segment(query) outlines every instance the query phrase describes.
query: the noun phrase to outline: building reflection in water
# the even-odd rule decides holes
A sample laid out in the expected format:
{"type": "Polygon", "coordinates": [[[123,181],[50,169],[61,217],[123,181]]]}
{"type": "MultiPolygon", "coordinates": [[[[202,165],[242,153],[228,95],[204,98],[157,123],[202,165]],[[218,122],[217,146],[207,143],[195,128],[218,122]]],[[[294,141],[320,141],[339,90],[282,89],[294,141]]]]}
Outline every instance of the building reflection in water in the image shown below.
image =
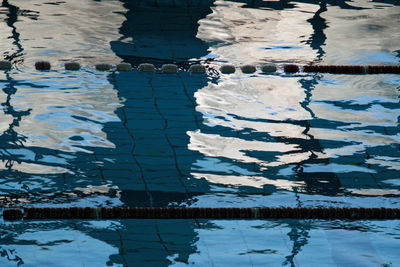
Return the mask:
{"type": "MultiPolygon", "coordinates": [[[[238,76],[222,77],[216,85],[212,84],[196,92],[197,106],[210,130],[191,131],[191,148],[200,151],[209,158],[198,164],[203,173],[193,173],[197,177],[204,177],[211,181],[238,186],[252,184],[258,188],[262,183],[271,184],[270,177],[284,177],[295,182],[292,187],[304,192],[335,196],[345,194],[352,190],[348,185],[378,189],[381,185],[377,181],[385,177],[364,179],[377,172],[368,166],[369,151],[363,152],[372,142],[377,146],[382,135],[378,132],[387,128],[393,131],[397,124],[396,117],[398,112],[394,109],[389,108],[384,111],[389,115],[385,118],[377,118],[368,110],[357,112],[358,105],[338,104],[338,101],[354,101],[366,94],[386,106],[395,101],[396,88],[388,82],[381,83],[377,92],[373,77],[357,76],[359,77],[320,75],[296,75],[289,77],[255,75],[248,77],[238,76]],[[228,165],[238,166],[237,161],[244,163],[235,180],[231,174],[215,173],[219,170],[226,170],[228,165]],[[352,127],[357,124],[381,128],[366,136],[365,129],[352,127]],[[378,91],[383,92],[387,98],[379,100],[378,91]],[[327,132],[334,133],[338,137],[326,136],[327,132]],[[361,91],[353,89],[364,83],[361,91]],[[349,163],[350,157],[360,163],[349,163]],[[346,106],[341,110],[332,106],[346,106]],[[222,133],[215,135],[219,128],[222,133]],[[356,179],[349,177],[356,175],[356,179]],[[338,99],[330,102],[329,99],[338,99]],[[299,187],[299,182],[304,184],[299,187]]],[[[336,29],[355,21],[346,19],[337,21],[332,12],[338,8],[344,9],[343,14],[361,13],[370,14],[370,7],[349,5],[344,2],[337,3],[323,2],[318,5],[305,2],[289,4],[285,10],[286,2],[281,2],[281,11],[254,9],[247,7],[252,6],[273,8],[273,3],[255,1],[248,5],[238,2],[226,2],[213,8],[213,13],[201,20],[198,37],[203,38],[209,42],[225,40],[222,45],[210,47],[211,53],[219,58],[238,64],[269,62],[297,62],[304,64],[313,62],[332,63],[332,56],[337,50],[331,48],[325,33],[330,32],[334,41],[341,40],[336,29]],[[295,12],[296,8],[309,11],[300,15],[295,12]],[[265,43],[276,43],[265,48],[265,43]],[[330,25],[333,20],[336,24],[330,25]]],[[[396,137],[388,134],[384,143],[395,145],[396,137]]],[[[368,19],[361,19],[357,27],[363,28],[365,23],[374,23],[368,19]]],[[[347,54],[334,59],[349,64],[347,54]]],[[[387,165],[394,166],[393,158],[388,158],[387,165]]],[[[386,17],[391,17],[393,11],[388,7],[386,17]]],[[[351,54],[354,50],[342,49],[341,52],[351,54]]],[[[388,190],[386,194],[392,194],[393,190],[388,190]]]]}
{"type": "MultiPolygon", "coordinates": [[[[393,179],[399,164],[379,149],[390,150],[398,138],[396,134],[396,81],[363,77],[308,75],[243,75],[239,73],[230,76],[212,77],[182,73],[175,75],[132,73],[103,74],[86,70],[75,75],[62,72],[40,74],[12,72],[5,73],[2,128],[1,142],[10,146],[2,150],[1,158],[4,162],[2,188],[8,194],[16,183],[24,193],[15,196],[21,202],[23,197],[39,206],[49,199],[52,204],[155,206],[180,205],[194,205],[211,194],[217,201],[222,194],[257,195],[267,196],[289,191],[298,206],[303,205],[303,193],[333,197],[350,193],[357,186],[359,195],[398,193],[396,184],[382,188],[381,181],[393,179]],[[369,105],[362,95],[369,95],[377,103],[369,105]],[[379,168],[385,171],[385,177],[375,173],[379,168]],[[370,179],[357,182],[368,173],[370,179]],[[385,117],[370,116],[376,111],[385,117]]],[[[210,68],[217,68],[224,60],[235,64],[286,63],[351,63],[350,52],[334,48],[338,28],[344,30],[349,22],[335,18],[335,9],[347,10],[348,15],[375,11],[350,5],[344,1],[313,3],[253,1],[201,1],[188,6],[168,1],[142,2],[132,1],[88,2],[84,12],[73,2],[34,7],[24,6],[26,15],[40,23],[18,22],[19,9],[3,0],[8,18],[6,22],[16,49],[3,55],[20,67],[26,52],[25,66],[41,55],[35,47],[39,37],[33,36],[41,22],[59,19],[50,17],[55,5],[65,6],[64,17],[74,13],[75,18],[58,29],[40,35],[49,54],[60,62],[71,59],[92,63],[99,61],[126,61],[135,65],[147,61],[155,64],[174,63],[186,69],[189,60],[206,62],[210,68]],[[67,45],[62,45],[70,28],[74,29],[67,45]],[[19,23],[24,34],[18,33],[19,23]],[[78,26],[84,21],[85,27],[78,26]]],[[[208,261],[214,260],[200,234],[211,229],[223,232],[225,224],[218,228],[207,222],[189,221],[169,223],[161,221],[134,221],[101,227],[98,232],[95,225],[80,226],[73,230],[70,225],[50,225],[46,234],[72,233],[110,255],[109,263],[126,264],[134,260],[145,261],[150,253],[164,265],[175,262],[187,263],[199,253],[208,253],[208,261]],[[106,238],[105,229],[112,229],[111,235],[118,234],[118,238],[106,238]]],[[[300,251],[306,248],[310,237],[310,225],[290,221],[288,228],[289,250],[281,263],[293,266],[300,251]]],[[[24,261],[7,248],[0,253],[11,261],[24,261]]],[[[22,232],[9,243],[33,239],[22,232]]],[[[363,19],[358,26],[362,29],[376,29],[363,19]]],[[[230,205],[240,205],[244,198],[235,197],[230,205]]]]}

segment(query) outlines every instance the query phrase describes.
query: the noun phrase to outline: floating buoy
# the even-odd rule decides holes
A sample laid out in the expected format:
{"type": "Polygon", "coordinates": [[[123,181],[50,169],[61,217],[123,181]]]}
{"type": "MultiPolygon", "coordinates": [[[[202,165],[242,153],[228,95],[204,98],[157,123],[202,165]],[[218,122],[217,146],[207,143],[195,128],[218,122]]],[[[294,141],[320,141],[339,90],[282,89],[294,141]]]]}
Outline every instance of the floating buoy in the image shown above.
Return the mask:
{"type": "Polygon", "coordinates": [[[178,71],[178,66],[174,64],[163,64],[161,68],[162,72],[171,74],[172,73],[177,73],[178,71]]]}
{"type": "MultiPolygon", "coordinates": [[[[302,67],[303,72],[308,73],[312,72],[317,73],[346,74],[400,74],[400,65],[372,66],[344,65],[308,65],[300,66],[295,64],[287,64],[283,66],[283,70],[287,73],[293,73],[300,72],[300,68],[302,67]]],[[[161,68],[162,73],[176,73],[180,70],[178,66],[174,64],[164,64],[161,68]]],[[[231,64],[223,64],[219,69],[222,74],[230,74],[235,73],[236,67],[231,64]]],[[[200,64],[194,64],[189,67],[188,71],[192,73],[206,73],[206,67],[200,64]]],[[[50,70],[52,65],[47,61],[35,61],[35,68],[38,70],[50,70]]],[[[143,63],[138,66],[138,70],[144,72],[155,72],[156,70],[154,65],[150,63],[143,63]]],[[[262,73],[272,73],[277,71],[277,66],[273,64],[265,64],[260,66],[262,73]]],[[[256,72],[258,68],[254,65],[242,65],[240,68],[242,73],[249,74],[256,72]]],[[[95,64],[95,68],[100,71],[107,71],[115,69],[113,65],[106,63],[95,64]]],[[[66,62],[64,66],[66,70],[79,70],[82,66],[77,62],[66,62]]],[[[133,66],[129,63],[120,63],[116,65],[116,70],[121,71],[131,71],[133,66]]],[[[0,60],[0,70],[8,70],[12,68],[12,63],[7,60],[0,60]]]]}
{"type": "Polygon", "coordinates": [[[116,69],[119,71],[131,71],[132,69],[132,65],[129,63],[120,63],[116,65],[116,69]]]}
{"type": "Polygon", "coordinates": [[[222,65],[220,68],[221,73],[226,74],[231,74],[235,72],[235,70],[236,70],[234,65],[228,64],[224,64],[226,65],[222,65]]]}
{"type": "Polygon", "coordinates": [[[195,65],[191,65],[189,69],[189,72],[194,73],[204,73],[206,72],[206,68],[202,65],[198,64],[193,64],[195,65]]]}
{"type": "Polygon", "coordinates": [[[155,72],[155,66],[153,64],[147,63],[143,63],[138,66],[138,70],[144,72],[155,72]]]}
{"type": "Polygon", "coordinates": [[[97,70],[102,71],[106,71],[110,70],[112,66],[110,64],[106,63],[98,63],[100,64],[96,64],[95,67],[97,70]]]}
{"type": "Polygon", "coordinates": [[[4,210],[2,215],[4,220],[11,220],[11,221],[15,220],[19,220],[23,218],[23,214],[21,209],[6,209],[4,210]]]}
{"type": "Polygon", "coordinates": [[[35,64],[35,68],[38,70],[50,70],[51,68],[51,64],[47,61],[36,61],[35,64]]]}
{"type": "Polygon", "coordinates": [[[293,64],[288,64],[290,65],[284,65],[284,71],[288,73],[295,73],[299,71],[299,67],[298,66],[293,64]]]}
{"type": "Polygon", "coordinates": [[[66,70],[70,70],[75,71],[80,69],[81,67],[79,63],[77,62],[66,62],[64,65],[66,70]]]}
{"type": "Polygon", "coordinates": [[[261,67],[261,71],[264,73],[276,72],[277,71],[277,67],[274,65],[268,64],[263,65],[261,67]]]}
{"type": "Polygon", "coordinates": [[[242,72],[247,74],[252,73],[254,73],[256,71],[256,67],[252,65],[243,65],[242,67],[241,65],[241,70],[242,72]]]}
{"type": "Polygon", "coordinates": [[[11,69],[12,65],[10,61],[4,60],[0,60],[0,70],[7,70],[11,69]]]}

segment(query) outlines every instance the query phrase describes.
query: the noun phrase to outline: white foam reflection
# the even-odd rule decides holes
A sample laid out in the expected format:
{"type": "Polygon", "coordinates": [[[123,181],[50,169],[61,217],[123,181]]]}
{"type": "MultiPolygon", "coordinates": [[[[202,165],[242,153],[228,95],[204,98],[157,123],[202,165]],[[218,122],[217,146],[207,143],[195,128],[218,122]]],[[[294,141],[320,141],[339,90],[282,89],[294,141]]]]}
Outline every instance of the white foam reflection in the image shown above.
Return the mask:
{"type": "MultiPolygon", "coordinates": [[[[121,121],[114,111],[122,105],[116,91],[110,81],[107,73],[94,73],[85,68],[101,61],[102,62],[118,63],[122,60],[111,50],[110,42],[120,38],[119,28],[126,19],[123,13],[127,10],[120,1],[87,1],[45,2],[19,1],[3,4],[0,16],[0,36],[5,42],[0,43],[0,50],[6,55],[12,57],[17,69],[7,73],[0,73],[1,84],[3,89],[0,99],[4,113],[0,118],[0,134],[9,145],[13,144],[25,147],[25,152],[12,151],[6,147],[0,148],[0,153],[3,157],[2,169],[32,177],[32,181],[40,174],[47,175],[67,173],[76,174],[73,166],[69,166],[71,160],[75,159],[75,152],[92,154],[91,147],[116,148],[102,128],[105,123],[121,121]],[[73,60],[83,63],[83,71],[73,72],[59,71],[63,62],[73,60]],[[44,72],[33,71],[35,60],[49,60],[56,71],[44,72]]],[[[5,186],[16,181],[6,181],[5,186]]],[[[24,181],[25,186],[34,184],[24,181]]],[[[41,177],[44,183],[45,177],[41,177]]]]}
{"type": "Polygon", "coordinates": [[[302,3],[296,3],[298,10],[289,9],[285,9],[277,11],[272,10],[245,8],[240,8],[246,4],[237,2],[225,1],[216,1],[211,14],[199,21],[200,25],[197,36],[200,39],[210,42],[219,42],[219,44],[211,47],[211,54],[219,55],[220,59],[227,60],[235,64],[252,63],[261,63],[266,61],[289,62],[302,62],[310,60],[316,57],[316,52],[308,46],[304,45],[307,39],[313,32],[312,26],[307,22],[318,9],[317,5],[302,3]]]}
{"type": "Polygon", "coordinates": [[[305,183],[301,181],[293,181],[281,179],[277,179],[273,180],[262,176],[230,175],[222,175],[203,173],[194,173],[194,172],[190,174],[195,178],[200,179],[204,178],[211,183],[225,185],[236,187],[243,186],[249,186],[257,188],[263,188],[264,185],[271,185],[278,189],[282,189],[285,190],[292,191],[294,187],[299,188],[304,187],[305,183]]]}
{"type": "MultiPolygon", "coordinates": [[[[51,58],[51,63],[58,64],[67,60],[78,60],[87,65],[95,65],[99,60],[114,63],[121,60],[111,51],[110,42],[119,39],[120,35],[118,29],[125,19],[121,13],[126,11],[121,2],[117,1],[81,1],[77,0],[58,2],[46,2],[44,1],[34,2],[27,0],[23,0],[11,3],[21,10],[17,20],[14,25],[19,35],[20,43],[24,50],[24,61],[26,66],[32,66],[36,60],[41,59],[51,58]]],[[[0,36],[6,41],[8,37],[13,36],[12,29],[6,25],[7,12],[0,15],[0,36]]],[[[14,46],[11,42],[3,42],[0,45],[0,50],[11,54],[15,51],[14,46]]]]}
{"type": "Polygon", "coordinates": [[[99,76],[92,74],[77,75],[74,77],[63,77],[63,75],[56,77],[52,74],[48,74],[48,77],[43,77],[37,78],[32,82],[37,85],[47,82],[45,78],[52,78],[52,84],[43,88],[29,88],[17,86],[18,91],[12,104],[15,109],[22,108],[30,108],[30,114],[24,118],[14,130],[19,133],[29,137],[24,144],[27,146],[35,146],[55,149],[70,152],[76,150],[82,150],[76,146],[88,147],[92,146],[111,147],[115,146],[107,140],[106,133],[102,132],[103,123],[114,121],[120,121],[113,111],[120,106],[118,96],[112,85],[104,81],[107,77],[104,75],[99,76]],[[71,79],[75,80],[76,85],[73,87],[65,87],[64,82],[70,81],[71,79]],[[79,136],[79,140],[74,140],[68,139],[73,136],[79,136]]]}

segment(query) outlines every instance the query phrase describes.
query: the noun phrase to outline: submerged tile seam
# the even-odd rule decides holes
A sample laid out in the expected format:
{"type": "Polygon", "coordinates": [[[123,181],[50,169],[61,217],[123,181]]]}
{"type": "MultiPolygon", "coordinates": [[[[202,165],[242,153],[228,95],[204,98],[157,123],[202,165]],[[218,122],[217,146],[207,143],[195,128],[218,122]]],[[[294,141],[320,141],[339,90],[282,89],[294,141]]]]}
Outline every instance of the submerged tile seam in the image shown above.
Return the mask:
{"type": "MultiPolygon", "coordinates": [[[[184,93],[186,97],[192,105],[192,109],[191,112],[194,118],[194,119],[197,129],[201,129],[200,124],[196,115],[197,111],[196,110],[196,103],[191,97],[184,82],[184,80],[180,74],[178,72],[177,76],[178,76],[183,88],[184,93]]],[[[197,218],[194,218],[194,220],[196,224],[200,229],[201,225],[197,218]]],[[[187,193],[188,194],[189,194],[188,189],[186,189],[187,193]]],[[[211,265],[214,266],[214,264],[211,265]]]]}
{"type": "Polygon", "coordinates": [[[178,73],[178,76],[180,80],[185,94],[187,98],[190,102],[191,103],[193,108],[191,112],[194,117],[195,123],[197,127],[197,129],[201,129],[200,122],[199,124],[198,117],[196,115],[196,103],[191,97],[183,80],[181,76],[178,73]]]}
{"type": "Polygon", "coordinates": [[[95,152],[94,153],[94,157],[96,161],[96,166],[98,167],[101,179],[103,184],[107,183],[106,182],[106,180],[104,176],[104,172],[102,167],[99,163],[98,165],[99,160],[95,152]]]}
{"type": "MultiPolygon", "coordinates": [[[[237,229],[242,239],[244,244],[246,247],[247,251],[250,251],[250,249],[246,240],[245,236],[241,230],[240,226],[239,225],[238,221],[236,221],[236,225],[239,227],[237,229]]],[[[251,256],[252,256],[251,253],[247,253],[248,258],[251,265],[252,266],[254,266],[253,260],[251,256]]]]}
{"type": "Polygon", "coordinates": [[[170,256],[172,256],[172,254],[168,248],[165,242],[161,236],[160,230],[159,227],[157,220],[155,220],[155,224],[156,234],[160,242],[166,253],[170,256]]]}
{"type": "MultiPolygon", "coordinates": [[[[134,136],[130,130],[127,126],[127,116],[124,108],[122,107],[121,109],[123,117],[122,125],[123,125],[132,141],[132,148],[130,152],[135,162],[138,167],[140,172],[140,176],[145,188],[146,193],[149,199],[150,205],[152,208],[153,206],[153,200],[152,195],[149,189],[147,182],[144,177],[144,173],[143,168],[140,164],[134,152],[136,148],[136,141],[134,136]]],[[[114,84],[119,96],[119,89],[117,85],[116,77],[112,76],[114,84]]]]}
{"type": "MultiPolygon", "coordinates": [[[[370,176],[375,183],[378,188],[380,189],[384,189],[382,185],[378,180],[376,176],[375,176],[373,172],[372,174],[370,171],[370,173],[366,174],[370,176]]],[[[369,153],[368,154],[368,150],[365,150],[366,158],[365,156],[366,162],[371,158],[371,157],[369,153]]],[[[367,163],[367,169],[371,169],[371,163],[367,163]]]]}
{"type": "Polygon", "coordinates": [[[119,229],[115,229],[115,230],[117,233],[119,237],[120,247],[118,253],[118,255],[120,255],[124,263],[124,266],[128,266],[127,264],[128,262],[125,257],[125,249],[122,235],[119,229]]]}
{"type": "Polygon", "coordinates": [[[135,137],[127,126],[127,116],[125,111],[122,107],[122,113],[124,117],[123,125],[124,127],[127,131],[132,141],[132,148],[130,153],[139,169],[141,178],[145,188],[146,193],[149,198],[150,205],[152,208],[153,204],[153,200],[151,192],[149,191],[149,187],[146,180],[145,180],[143,168],[137,158],[135,154],[136,144],[135,137]]]}
{"type": "Polygon", "coordinates": [[[177,154],[166,131],[168,125],[168,121],[162,113],[158,106],[157,101],[155,94],[155,90],[153,85],[152,82],[152,78],[151,76],[148,82],[152,90],[152,94],[155,108],[162,119],[164,120],[165,124],[163,130],[163,132],[169,146],[172,151],[174,158],[175,167],[179,175],[178,179],[180,182],[185,191],[187,198],[189,198],[189,193],[188,189],[182,179],[184,176],[181,170],[180,170],[177,158],[177,154]]]}

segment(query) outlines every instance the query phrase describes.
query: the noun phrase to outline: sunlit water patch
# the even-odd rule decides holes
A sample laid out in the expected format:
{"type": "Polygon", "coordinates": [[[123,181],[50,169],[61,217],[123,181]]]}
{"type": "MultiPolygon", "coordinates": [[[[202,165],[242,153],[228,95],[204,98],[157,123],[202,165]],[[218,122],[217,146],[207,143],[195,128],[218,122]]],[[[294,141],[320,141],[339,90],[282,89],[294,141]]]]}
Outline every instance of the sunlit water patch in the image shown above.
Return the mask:
{"type": "Polygon", "coordinates": [[[251,265],[266,265],[293,266],[314,264],[321,266],[340,266],[357,265],[361,263],[365,266],[384,266],[397,265],[400,261],[396,248],[399,243],[399,221],[349,221],[293,220],[198,220],[149,220],[118,220],[92,221],[88,220],[42,221],[19,223],[0,223],[0,230],[3,242],[0,246],[0,265],[5,266],[25,265],[29,266],[46,265],[54,265],[54,258],[57,258],[57,266],[90,266],[94,265],[109,266],[144,265],[170,266],[205,265],[224,266],[228,264],[251,265]]]}
{"type": "Polygon", "coordinates": [[[398,48],[392,43],[400,37],[394,33],[388,40],[395,27],[387,21],[397,19],[391,5],[357,2],[350,4],[325,4],[293,3],[286,5],[265,1],[217,1],[186,8],[163,1],[159,3],[167,12],[160,12],[160,8],[149,4],[110,2],[87,2],[82,10],[78,10],[75,2],[27,5],[23,14],[16,5],[3,5],[6,27],[1,33],[12,41],[4,55],[13,59],[17,69],[1,74],[1,100],[0,141],[0,187],[4,202],[31,202],[39,205],[85,203],[96,205],[106,198],[105,205],[201,205],[213,199],[216,206],[232,196],[241,195],[233,202],[237,205],[253,205],[244,198],[286,198],[280,205],[312,205],[309,196],[346,206],[351,202],[362,205],[369,196],[379,199],[379,203],[397,204],[399,159],[398,103],[400,81],[396,75],[358,75],[286,74],[281,71],[269,75],[258,73],[247,75],[238,70],[232,76],[211,72],[206,75],[192,75],[182,71],[175,75],[141,73],[137,71],[126,73],[94,71],[93,64],[102,61],[113,63],[127,61],[135,65],[149,60],[159,68],[163,63],[176,62],[185,71],[188,61],[202,60],[209,70],[218,69],[225,61],[237,65],[246,64],[277,63],[394,64],[398,62],[398,48]],[[50,59],[55,70],[43,72],[32,71],[33,61],[45,56],[50,59]],[[72,59],[84,62],[82,71],[64,72],[60,63],[72,59]],[[77,26],[84,14],[92,14],[85,27],[77,26]],[[344,37],[357,41],[357,45],[337,48],[346,43],[344,37]],[[33,36],[39,26],[49,30],[33,36]],[[363,33],[370,33],[367,39],[354,37],[363,33]],[[72,29],[66,43],[64,33],[72,29]],[[368,42],[376,39],[384,35],[379,43],[368,42]],[[350,25],[358,34],[351,36],[350,25]],[[64,17],[73,18],[63,25],[64,17]]]}
{"type": "MultiPolygon", "coordinates": [[[[13,62],[13,71],[0,72],[0,200],[1,206],[149,206],[235,207],[276,206],[307,207],[400,207],[399,77],[395,75],[284,74],[281,64],[399,64],[399,7],[397,1],[333,1],[313,3],[278,1],[205,1],[47,1],[8,0],[0,4],[0,53],[13,62]],[[151,61],[157,68],[166,63],[176,63],[182,71],[176,74],[128,72],[95,72],[94,63],[105,62],[115,64],[124,61],[136,65],[151,61]],[[251,75],[240,73],[241,64],[278,63],[278,72],[269,75],[258,72],[251,75]],[[186,71],[190,62],[200,62],[207,67],[208,74],[194,76],[186,71]],[[68,60],[78,60],[84,68],[76,72],[64,72],[62,63],[68,60]],[[50,60],[52,71],[40,72],[33,69],[34,60],[50,60]],[[238,66],[234,75],[222,75],[217,71],[224,62],[238,66]]],[[[160,266],[196,264],[201,265],[333,265],[398,266],[398,221],[349,221],[287,220],[270,221],[160,220],[119,220],[115,221],[53,221],[0,223],[0,266],[49,265],[52,258],[57,258],[57,266],[84,266],[93,265],[126,266],[130,264],[160,266]]]]}
{"type": "Polygon", "coordinates": [[[85,187],[89,185],[100,185],[108,183],[101,178],[99,166],[103,163],[97,159],[93,152],[93,148],[114,149],[116,145],[108,140],[107,134],[104,130],[104,124],[112,122],[121,122],[114,110],[122,105],[116,92],[107,80],[107,74],[83,71],[75,73],[71,73],[63,71],[55,72],[29,73],[16,71],[4,74],[1,81],[3,88],[3,96],[2,103],[4,115],[2,121],[4,126],[0,135],[2,141],[0,170],[1,174],[1,190],[3,195],[10,194],[19,194],[21,198],[26,197],[30,194],[40,194],[46,192],[50,194],[72,190],[76,187],[85,187]]]}

